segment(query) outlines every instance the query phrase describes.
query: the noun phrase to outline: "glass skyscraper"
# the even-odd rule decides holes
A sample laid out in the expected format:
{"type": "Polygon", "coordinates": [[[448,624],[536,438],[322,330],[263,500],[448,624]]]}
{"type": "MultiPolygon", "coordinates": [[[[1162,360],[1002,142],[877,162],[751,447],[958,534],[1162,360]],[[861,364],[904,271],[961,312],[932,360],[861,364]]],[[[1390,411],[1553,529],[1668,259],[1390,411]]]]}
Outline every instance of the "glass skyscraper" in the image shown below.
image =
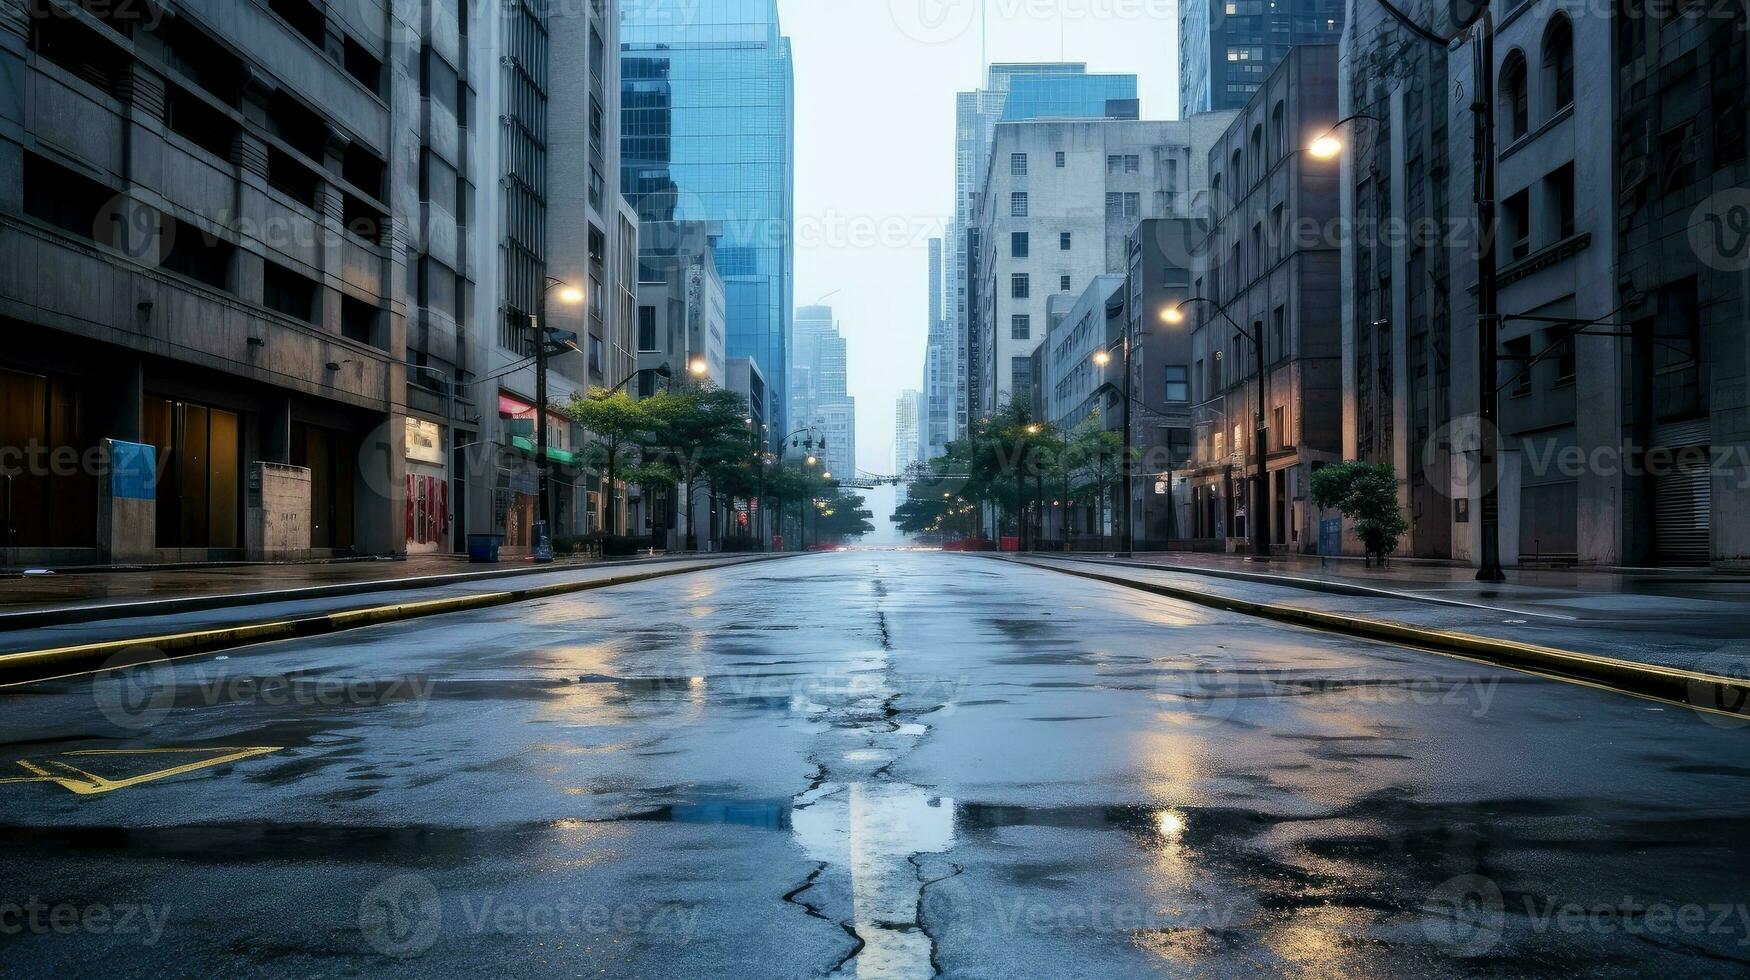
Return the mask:
{"type": "Polygon", "coordinates": [[[625,4],[622,14],[622,188],[643,222],[700,221],[716,224],[716,260],[726,288],[728,356],[755,358],[772,389],[770,403],[776,407],[773,439],[787,432],[789,350],[792,327],[794,152],[793,66],[789,39],[781,33],[776,0],[691,0],[687,3],[625,4]]]}
{"type": "Polygon", "coordinates": [[[1180,7],[1180,119],[1204,112],[1243,108],[1264,79],[1296,44],[1337,43],[1344,23],[1343,0],[1184,0],[1180,7]]]}
{"type": "Polygon", "coordinates": [[[1005,122],[1049,118],[1137,118],[1138,78],[1133,74],[1020,74],[1012,77],[1001,120],[1005,122]]]}

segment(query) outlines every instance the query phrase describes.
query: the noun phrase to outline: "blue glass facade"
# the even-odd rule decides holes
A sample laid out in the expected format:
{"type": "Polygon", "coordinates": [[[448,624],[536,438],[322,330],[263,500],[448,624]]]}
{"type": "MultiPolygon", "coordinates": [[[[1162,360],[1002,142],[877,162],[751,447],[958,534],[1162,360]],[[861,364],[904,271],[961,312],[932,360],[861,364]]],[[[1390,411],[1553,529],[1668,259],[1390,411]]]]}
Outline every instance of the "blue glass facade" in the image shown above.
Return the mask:
{"type": "Polygon", "coordinates": [[[644,221],[714,221],[722,234],[716,242],[717,265],[726,285],[729,357],[754,357],[771,388],[770,399],[782,424],[788,403],[789,351],[792,328],[794,149],[793,69],[789,39],[781,34],[775,0],[695,0],[686,4],[626,4],[622,16],[622,191],[644,221]]]}
{"type": "Polygon", "coordinates": [[[1001,119],[1006,122],[1046,118],[1099,118],[1111,115],[1135,118],[1135,104],[1138,99],[1138,78],[1132,74],[1037,74],[1013,76],[1001,119]]]}

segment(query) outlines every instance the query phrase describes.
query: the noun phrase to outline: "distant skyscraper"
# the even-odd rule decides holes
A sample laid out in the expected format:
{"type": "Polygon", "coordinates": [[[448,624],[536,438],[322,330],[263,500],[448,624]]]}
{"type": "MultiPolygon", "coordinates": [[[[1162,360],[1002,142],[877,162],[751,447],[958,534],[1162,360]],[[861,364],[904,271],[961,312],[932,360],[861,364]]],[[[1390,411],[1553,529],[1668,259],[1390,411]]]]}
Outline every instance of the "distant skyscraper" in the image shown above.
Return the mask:
{"type": "Polygon", "coordinates": [[[942,455],[954,434],[957,388],[955,381],[955,341],[944,314],[945,271],[942,238],[932,238],[928,246],[928,314],[925,371],[917,424],[921,458],[927,460],[942,455]]]}
{"type": "MultiPolygon", "coordinates": [[[[793,275],[794,94],[790,39],[781,34],[776,0],[694,0],[681,4],[640,3],[622,5],[623,191],[643,221],[712,221],[722,228],[714,251],[728,300],[728,355],[753,357],[774,389],[769,398],[777,413],[787,413],[793,275]]],[[[788,419],[780,416],[771,430],[781,435],[788,419]]]]}
{"type": "Polygon", "coordinates": [[[1243,108],[1262,82],[1295,44],[1337,43],[1344,24],[1344,0],[1184,0],[1180,8],[1179,42],[1180,58],[1180,119],[1202,112],[1243,108]]]}
{"type": "Polygon", "coordinates": [[[820,454],[824,469],[847,478],[855,474],[855,400],[848,395],[848,345],[836,325],[831,306],[804,306],[795,311],[795,331],[790,378],[791,429],[812,426],[814,438],[827,438],[827,450],[820,454]]]}
{"type": "Polygon", "coordinates": [[[997,122],[1044,118],[1137,118],[1137,80],[1135,75],[1089,75],[1083,63],[1016,63],[991,65],[984,89],[958,93],[956,105],[955,212],[947,250],[945,330],[952,339],[952,361],[942,365],[954,380],[955,407],[949,439],[964,436],[970,419],[993,408],[980,402],[978,385],[972,383],[970,366],[979,363],[987,353],[979,349],[979,338],[969,330],[971,287],[969,238],[976,233],[972,213],[987,174],[989,153],[997,122]]]}
{"type": "Polygon", "coordinates": [[[907,388],[896,401],[894,457],[893,465],[895,474],[904,474],[910,467],[923,460],[920,430],[920,416],[923,412],[925,400],[923,393],[907,388]]]}

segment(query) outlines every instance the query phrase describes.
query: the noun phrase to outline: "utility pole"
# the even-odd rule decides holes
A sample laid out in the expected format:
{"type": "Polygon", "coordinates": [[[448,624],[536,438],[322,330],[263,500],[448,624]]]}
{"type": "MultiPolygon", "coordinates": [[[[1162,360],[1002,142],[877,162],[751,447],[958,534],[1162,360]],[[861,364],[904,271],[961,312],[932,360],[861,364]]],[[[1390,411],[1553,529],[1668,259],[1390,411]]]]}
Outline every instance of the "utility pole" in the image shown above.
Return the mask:
{"type": "Polygon", "coordinates": [[[533,543],[534,559],[538,564],[552,561],[551,528],[551,507],[548,466],[547,407],[547,344],[545,335],[546,293],[544,289],[540,303],[540,313],[530,317],[535,343],[536,404],[535,435],[538,506],[538,514],[533,543]]]}
{"type": "Polygon", "coordinates": [[[1476,98],[1473,102],[1480,239],[1478,253],[1478,349],[1479,415],[1480,557],[1477,581],[1498,582],[1505,580],[1500,557],[1498,466],[1498,349],[1500,322],[1498,306],[1495,128],[1494,44],[1492,14],[1484,9],[1474,73],[1476,98]]]}

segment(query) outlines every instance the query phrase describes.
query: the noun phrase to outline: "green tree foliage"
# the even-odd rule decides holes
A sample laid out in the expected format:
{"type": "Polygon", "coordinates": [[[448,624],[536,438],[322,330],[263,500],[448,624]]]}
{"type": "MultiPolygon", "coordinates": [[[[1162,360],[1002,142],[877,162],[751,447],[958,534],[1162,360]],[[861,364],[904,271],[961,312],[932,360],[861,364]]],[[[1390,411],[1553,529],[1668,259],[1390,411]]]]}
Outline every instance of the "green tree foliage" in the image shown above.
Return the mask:
{"type": "Polygon", "coordinates": [[[693,526],[691,505],[703,480],[714,482],[712,474],[745,462],[750,452],[746,406],[742,396],[726,390],[696,386],[678,386],[657,393],[638,402],[651,421],[650,447],[658,460],[672,469],[682,490],[682,509],[688,515],[689,548],[699,551],[698,529],[693,526]]]}
{"type": "Polygon", "coordinates": [[[675,472],[666,465],[645,461],[645,449],[651,440],[656,420],[641,403],[622,390],[610,393],[596,391],[587,396],[574,395],[567,413],[590,434],[591,442],[584,449],[583,456],[587,465],[603,474],[606,487],[604,521],[606,529],[617,527],[612,488],[619,482],[647,486],[671,486],[675,481],[675,472]]]}
{"type": "Polygon", "coordinates": [[[1348,461],[1323,468],[1312,474],[1311,489],[1313,500],[1320,508],[1335,509],[1353,521],[1368,558],[1383,561],[1396,550],[1399,539],[1409,528],[1399,506],[1397,477],[1391,466],[1360,461],[1348,461]]]}

